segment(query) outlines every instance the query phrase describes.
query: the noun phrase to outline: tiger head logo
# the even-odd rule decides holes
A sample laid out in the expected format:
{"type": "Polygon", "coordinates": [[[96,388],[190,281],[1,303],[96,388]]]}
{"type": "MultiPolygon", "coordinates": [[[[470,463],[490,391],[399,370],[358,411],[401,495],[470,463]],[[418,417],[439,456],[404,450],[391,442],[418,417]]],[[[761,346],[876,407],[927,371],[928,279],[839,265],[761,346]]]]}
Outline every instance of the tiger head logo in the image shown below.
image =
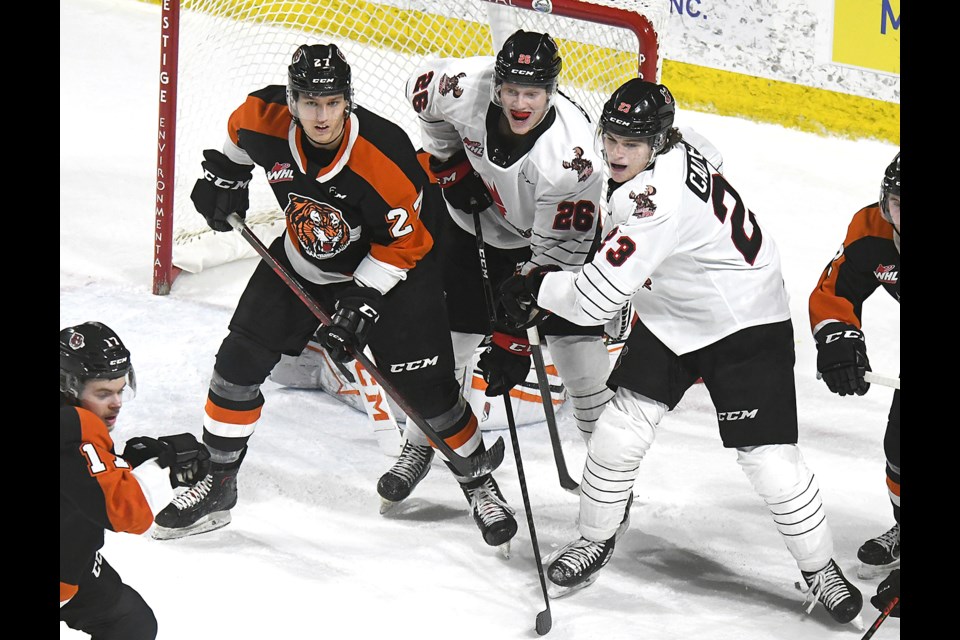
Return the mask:
{"type": "Polygon", "coordinates": [[[645,189],[639,194],[631,191],[629,198],[635,202],[636,206],[632,216],[639,218],[644,218],[652,216],[655,212],[657,208],[656,204],[650,199],[656,192],[656,188],[652,185],[646,185],[645,189]]]}
{"type": "Polygon", "coordinates": [[[317,259],[325,259],[336,255],[346,249],[350,241],[350,230],[340,211],[325,203],[319,203],[299,195],[290,193],[285,213],[289,232],[295,237],[306,254],[317,259]]]}
{"type": "Polygon", "coordinates": [[[438,89],[440,94],[445,96],[452,91],[454,99],[462,96],[464,90],[459,85],[459,80],[466,77],[466,73],[462,72],[452,76],[448,76],[447,74],[443,74],[440,79],[438,89]]]}
{"type": "Polygon", "coordinates": [[[578,176],[578,182],[583,182],[592,175],[593,171],[592,161],[583,157],[585,150],[578,146],[573,148],[573,152],[574,156],[572,160],[562,162],[563,169],[570,169],[576,172],[578,176]]]}

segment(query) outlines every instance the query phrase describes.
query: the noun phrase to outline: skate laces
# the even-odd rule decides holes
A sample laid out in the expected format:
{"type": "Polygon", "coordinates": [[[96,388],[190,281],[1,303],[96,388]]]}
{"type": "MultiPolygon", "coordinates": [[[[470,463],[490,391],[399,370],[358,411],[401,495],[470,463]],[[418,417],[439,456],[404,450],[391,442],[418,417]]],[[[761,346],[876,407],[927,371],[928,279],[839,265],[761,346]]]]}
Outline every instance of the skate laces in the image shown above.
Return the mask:
{"type": "Polygon", "coordinates": [[[212,474],[208,474],[204,479],[186,491],[180,494],[173,499],[171,503],[179,510],[184,510],[194,506],[203,500],[209,493],[213,483],[213,478],[212,474]]]}
{"type": "Polygon", "coordinates": [[[503,510],[512,515],[516,512],[499,496],[490,479],[488,479],[481,485],[472,489],[468,489],[470,496],[470,505],[473,512],[477,514],[484,524],[488,525],[506,518],[503,510]]]}
{"type": "Polygon", "coordinates": [[[417,479],[423,469],[431,460],[432,447],[426,446],[419,446],[413,445],[408,442],[405,443],[398,460],[390,470],[390,473],[398,476],[405,480],[408,484],[413,484],[417,479]]]}
{"type": "Polygon", "coordinates": [[[899,546],[900,536],[900,524],[898,523],[885,533],[870,541],[871,542],[883,548],[884,551],[891,554],[895,548],[899,546]]]}
{"type": "Polygon", "coordinates": [[[825,568],[808,578],[808,588],[805,592],[806,613],[810,613],[819,601],[830,611],[847,598],[852,597],[848,584],[838,570],[833,560],[825,568]]]}
{"type": "Polygon", "coordinates": [[[572,542],[568,546],[559,556],[556,561],[557,564],[572,570],[577,574],[581,574],[588,568],[595,564],[605,550],[606,546],[606,542],[594,542],[581,537],[580,539],[572,542]]]}

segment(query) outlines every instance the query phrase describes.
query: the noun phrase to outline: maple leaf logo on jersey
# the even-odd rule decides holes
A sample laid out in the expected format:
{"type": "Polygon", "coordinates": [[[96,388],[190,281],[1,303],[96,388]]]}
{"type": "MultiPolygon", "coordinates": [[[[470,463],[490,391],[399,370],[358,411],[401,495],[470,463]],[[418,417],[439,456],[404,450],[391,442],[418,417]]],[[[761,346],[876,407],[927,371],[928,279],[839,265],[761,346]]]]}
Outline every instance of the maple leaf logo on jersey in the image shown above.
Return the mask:
{"type": "Polygon", "coordinates": [[[653,185],[647,185],[642,193],[638,194],[631,191],[629,198],[635,202],[636,206],[632,216],[639,218],[651,217],[656,212],[657,206],[650,198],[657,192],[653,185]]]}
{"type": "Polygon", "coordinates": [[[440,79],[438,89],[439,93],[444,96],[452,91],[454,99],[462,96],[464,90],[459,85],[459,80],[466,77],[466,73],[462,72],[452,76],[448,76],[447,74],[443,74],[440,79]]]}
{"type": "Polygon", "coordinates": [[[897,283],[899,275],[895,265],[878,265],[873,272],[878,281],[884,284],[893,284],[897,283]]]}
{"type": "Polygon", "coordinates": [[[266,172],[267,181],[271,184],[286,181],[292,181],[294,178],[294,174],[292,169],[290,163],[285,163],[275,162],[274,166],[270,170],[266,172]]]}
{"type": "Polygon", "coordinates": [[[340,211],[327,204],[317,202],[291,192],[285,212],[288,228],[292,232],[307,255],[317,259],[326,259],[334,256],[346,249],[350,242],[350,230],[340,211]]]}
{"type": "Polygon", "coordinates": [[[584,182],[593,172],[593,166],[591,160],[583,158],[584,151],[582,147],[577,146],[573,148],[574,158],[569,161],[563,161],[562,165],[564,169],[570,169],[575,171],[578,175],[578,182],[584,182]]]}
{"type": "Polygon", "coordinates": [[[465,149],[466,149],[478,157],[482,157],[483,153],[483,146],[482,142],[473,141],[468,138],[463,138],[463,142],[465,149]]]}

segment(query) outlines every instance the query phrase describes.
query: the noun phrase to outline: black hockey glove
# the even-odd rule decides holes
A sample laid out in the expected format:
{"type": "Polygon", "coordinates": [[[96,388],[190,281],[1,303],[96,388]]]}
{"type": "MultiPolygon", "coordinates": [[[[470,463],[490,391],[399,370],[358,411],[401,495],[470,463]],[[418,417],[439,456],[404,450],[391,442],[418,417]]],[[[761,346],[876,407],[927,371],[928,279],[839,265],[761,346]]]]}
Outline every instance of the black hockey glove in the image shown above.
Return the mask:
{"type": "Polygon", "coordinates": [[[243,220],[249,207],[249,185],[252,178],[252,166],[235,163],[220,151],[207,149],[203,153],[205,159],[201,164],[205,176],[197,181],[191,194],[191,198],[197,211],[203,215],[208,225],[215,231],[231,231],[232,227],[226,220],[231,213],[237,213],[243,220]]]}
{"type": "Polygon", "coordinates": [[[382,295],[377,289],[369,287],[352,287],[345,290],[340,296],[330,325],[320,328],[316,335],[317,341],[326,348],[332,358],[338,362],[347,362],[353,358],[352,352],[362,350],[366,343],[370,332],[380,316],[378,309],[382,300],[382,295]]]}
{"type": "Polygon", "coordinates": [[[193,485],[208,474],[210,455],[206,447],[197,441],[196,437],[189,433],[184,433],[171,436],[164,436],[159,439],[143,436],[132,438],[127,441],[122,457],[133,469],[151,459],[156,459],[159,466],[170,470],[170,481],[172,487],[193,485]]]}
{"type": "Polygon", "coordinates": [[[444,162],[440,161],[431,155],[429,162],[431,172],[436,176],[438,183],[447,202],[452,206],[471,215],[479,214],[493,204],[493,199],[481,176],[474,170],[466,156],[466,152],[462,150],[444,162]]]}
{"type": "Polygon", "coordinates": [[[526,379],[530,366],[531,348],[527,339],[494,330],[492,337],[487,339],[485,350],[481,353],[478,363],[478,367],[487,383],[486,396],[493,397],[508,393],[512,388],[526,379]]]}
{"type": "Polygon", "coordinates": [[[526,275],[514,275],[503,282],[499,288],[499,297],[498,302],[504,311],[506,317],[502,319],[511,329],[524,330],[540,322],[550,315],[548,311],[544,310],[537,306],[536,300],[544,277],[547,273],[561,270],[557,265],[537,266],[526,275]]]}
{"type": "Polygon", "coordinates": [[[871,370],[867,355],[863,333],[852,325],[838,322],[833,322],[823,327],[815,336],[818,351],[817,360],[817,370],[831,391],[842,396],[851,395],[863,395],[869,390],[870,384],[864,380],[864,373],[871,370]]]}
{"type": "Polygon", "coordinates": [[[876,595],[872,597],[870,601],[873,606],[881,611],[885,610],[895,598],[899,600],[889,613],[890,617],[900,618],[900,605],[899,601],[900,593],[900,569],[894,569],[878,586],[876,595]]]}

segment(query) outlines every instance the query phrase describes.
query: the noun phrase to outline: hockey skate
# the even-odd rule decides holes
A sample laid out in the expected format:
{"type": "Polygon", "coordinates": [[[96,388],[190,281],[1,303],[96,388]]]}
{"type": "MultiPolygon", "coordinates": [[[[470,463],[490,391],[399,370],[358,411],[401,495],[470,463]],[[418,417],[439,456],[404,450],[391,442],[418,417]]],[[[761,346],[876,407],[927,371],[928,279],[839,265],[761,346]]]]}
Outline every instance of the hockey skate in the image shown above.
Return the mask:
{"type": "Polygon", "coordinates": [[[890,530],[879,536],[865,542],[858,551],[858,558],[861,563],[858,569],[858,577],[862,579],[870,579],[884,576],[894,569],[900,568],[900,524],[896,523],[890,530]]]}
{"type": "Polygon", "coordinates": [[[514,511],[507,503],[503,497],[496,482],[492,476],[488,475],[467,484],[462,484],[461,488],[470,506],[475,521],[482,534],[485,542],[489,545],[498,547],[503,556],[509,560],[510,554],[510,541],[517,531],[518,526],[514,516],[514,511]]]}
{"type": "Polygon", "coordinates": [[[210,472],[202,481],[175,497],[173,501],[156,515],[152,538],[159,540],[169,540],[204,533],[222,528],[231,522],[230,509],[237,504],[237,473],[242,457],[238,460],[225,465],[213,463],[210,472]]]}
{"type": "Polygon", "coordinates": [[[547,568],[547,576],[549,580],[548,593],[549,598],[559,598],[586,587],[596,581],[600,569],[604,567],[611,558],[617,537],[601,542],[595,542],[582,537],[563,547],[546,558],[547,568]]]}
{"type": "Polygon", "coordinates": [[[864,601],[859,590],[850,582],[846,579],[836,562],[832,559],[825,567],[817,572],[801,571],[808,588],[803,589],[799,582],[797,586],[805,595],[806,612],[810,613],[819,601],[824,606],[832,618],[839,623],[844,624],[849,623],[859,630],[863,630],[863,624],[860,613],[864,601]]]}
{"type": "Polygon", "coordinates": [[[408,497],[416,486],[429,472],[434,453],[432,447],[414,445],[404,440],[404,445],[396,463],[378,480],[377,491],[381,498],[380,513],[384,514],[397,504],[408,497]]]}

